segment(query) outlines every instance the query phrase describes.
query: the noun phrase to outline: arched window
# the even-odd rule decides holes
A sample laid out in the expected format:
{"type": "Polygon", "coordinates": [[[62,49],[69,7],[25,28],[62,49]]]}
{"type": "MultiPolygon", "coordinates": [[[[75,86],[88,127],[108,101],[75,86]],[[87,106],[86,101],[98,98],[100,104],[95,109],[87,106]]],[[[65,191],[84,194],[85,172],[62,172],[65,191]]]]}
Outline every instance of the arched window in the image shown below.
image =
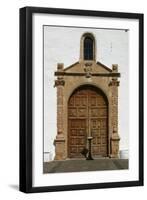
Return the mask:
{"type": "Polygon", "coordinates": [[[85,36],[84,43],[84,60],[93,60],[93,39],[91,37],[87,36],[86,38],[85,36]]]}

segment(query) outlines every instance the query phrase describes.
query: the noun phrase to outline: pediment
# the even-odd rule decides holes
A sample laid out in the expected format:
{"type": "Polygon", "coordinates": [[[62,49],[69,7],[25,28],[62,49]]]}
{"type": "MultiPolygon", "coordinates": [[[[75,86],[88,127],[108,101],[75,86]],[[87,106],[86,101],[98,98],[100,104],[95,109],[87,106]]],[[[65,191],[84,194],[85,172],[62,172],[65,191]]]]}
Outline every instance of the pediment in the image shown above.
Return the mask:
{"type": "MultiPolygon", "coordinates": [[[[91,65],[88,66],[91,68],[91,72],[94,73],[111,73],[112,71],[110,68],[99,62],[92,62],[91,65]]],[[[86,63],[81,62],[77,62],[69,66],[64,69],[64,72],[75,73],[73,72],[78,73],[83,73],[86,65],[86,63]]]]}

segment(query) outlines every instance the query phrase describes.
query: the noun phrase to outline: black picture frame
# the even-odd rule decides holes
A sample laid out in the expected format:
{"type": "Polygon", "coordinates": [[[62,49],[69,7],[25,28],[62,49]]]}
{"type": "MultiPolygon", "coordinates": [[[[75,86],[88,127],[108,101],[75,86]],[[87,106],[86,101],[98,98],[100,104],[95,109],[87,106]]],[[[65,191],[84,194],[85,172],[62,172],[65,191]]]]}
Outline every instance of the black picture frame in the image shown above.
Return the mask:
{"type": "Polygon", "coordinates": [[[53,8],[31,7],[20,8],[20,145],[19,149],[20,153],[20,174],[19,187],[20,191],[28,193],[41,192],[65,191],[72,190],[96,189],[101,188],[129,187],[132,186],[142,186],[144,177],[143,166],[143,103],[143,46],[144,42],[143,35],[143,14],[137,13],[130,13],[110,12],[102,11],[80,10],[65,9],[53,8]],[[33,96],[32,79],[33,72],[32,71],[32,42],[33,38],[32,33],[32,17],[34,13],[53,14],[67,15],[76,16],[87,16],[104,17],[132,19],[137,19],[139,22],[139,50],[138,48],[139,56],[139,64],[138,62],[139,70],[139,132],[139,179],[135,181],[117,182],[99,183],[95,183],[85,184],[56,186],[34,187],[32,185],[32,176],[33,172],[32,165],[32,120],[32,107],[33,105],[32,100],[33,96]]]}

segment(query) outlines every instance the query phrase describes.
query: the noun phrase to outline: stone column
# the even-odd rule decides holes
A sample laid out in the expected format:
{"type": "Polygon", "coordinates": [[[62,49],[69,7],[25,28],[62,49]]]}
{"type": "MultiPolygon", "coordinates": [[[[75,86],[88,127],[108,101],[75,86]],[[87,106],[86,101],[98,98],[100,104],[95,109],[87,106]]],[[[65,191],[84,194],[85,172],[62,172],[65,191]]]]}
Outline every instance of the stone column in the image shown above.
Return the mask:
{"type": "MultiPolygon", "coordinates": [[[[111,97],[110,101],[111,105],[111,125],[112,129],[110,130],[112,130],[110,140],[110,157],[114,158],[118,158],[119,150],[119,144],[120,138],[118,132],[118,92],[119,80],[118,82],[117,78],[112,78],[112,79],[109,85],[111,88],[111,97]]],[[[116,73],[118,69],[118,65],[112,65],[112,73],[116,73]]]]}
{"type": "MultiPolygon", "coordinates": [[[[64,106],[63,95],[64,86],[65,82],[63,76],[58,76],[56,81],[55,79],[55,87],[57,87],[57,135],[55,141],[54,139],[55,151],[55,160],[64,160],[65,158],[65,142],[63,126],[63,110],[64,106]]],[[[57,70],[59,71],[63,71],[63,64],[58,64],[57,66],[57,70]]]]}

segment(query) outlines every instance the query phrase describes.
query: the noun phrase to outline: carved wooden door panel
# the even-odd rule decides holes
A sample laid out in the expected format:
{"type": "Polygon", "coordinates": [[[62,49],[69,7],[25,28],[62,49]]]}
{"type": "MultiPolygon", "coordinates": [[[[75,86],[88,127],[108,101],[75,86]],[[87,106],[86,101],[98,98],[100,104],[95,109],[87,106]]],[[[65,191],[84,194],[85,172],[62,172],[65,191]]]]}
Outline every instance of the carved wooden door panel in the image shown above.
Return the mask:
{"type": "Polygon", "coordinates": [[[69,101],[68,106],[68,129],[69,133],[68,140],[69,157],[74,158],[78,157],[82,157],[81,153],[80,153],[86,145],[87,141],[87,121],[86,123],[88,113],[86,112],[88,111],[87,108],[88,97],[87,90],[78,90],[80,91],[76,91],[76,93],[72,95],[69,101]]]}
{"type": "Polygon", "coordinates": [[[87,146],[87,139],[88,135],[93,137],[92,144],[92,152],[93,156],[107,156],[107,104],[102,94],[94,88],[89,86],[84,87],[86,88],[81,88],[78,90],[74,92],[74,93],[70,98],[68,104],[68,156],[71,158],[78,158],[82,157],[81,152],[85,146],[86,148],[87,146]]]}
{"type": "Polygon", "coordinates": [[[97,156],[107,156],[108,150],[108,128],[108,108],[107,103],[105,99],[102,94],[92,90],[90,91],[89,92],[89,118],[90,124],[89,122],[90,129],[90,133],[93,138],[92,143],[92,155],[96,157],[97,156]]]}

